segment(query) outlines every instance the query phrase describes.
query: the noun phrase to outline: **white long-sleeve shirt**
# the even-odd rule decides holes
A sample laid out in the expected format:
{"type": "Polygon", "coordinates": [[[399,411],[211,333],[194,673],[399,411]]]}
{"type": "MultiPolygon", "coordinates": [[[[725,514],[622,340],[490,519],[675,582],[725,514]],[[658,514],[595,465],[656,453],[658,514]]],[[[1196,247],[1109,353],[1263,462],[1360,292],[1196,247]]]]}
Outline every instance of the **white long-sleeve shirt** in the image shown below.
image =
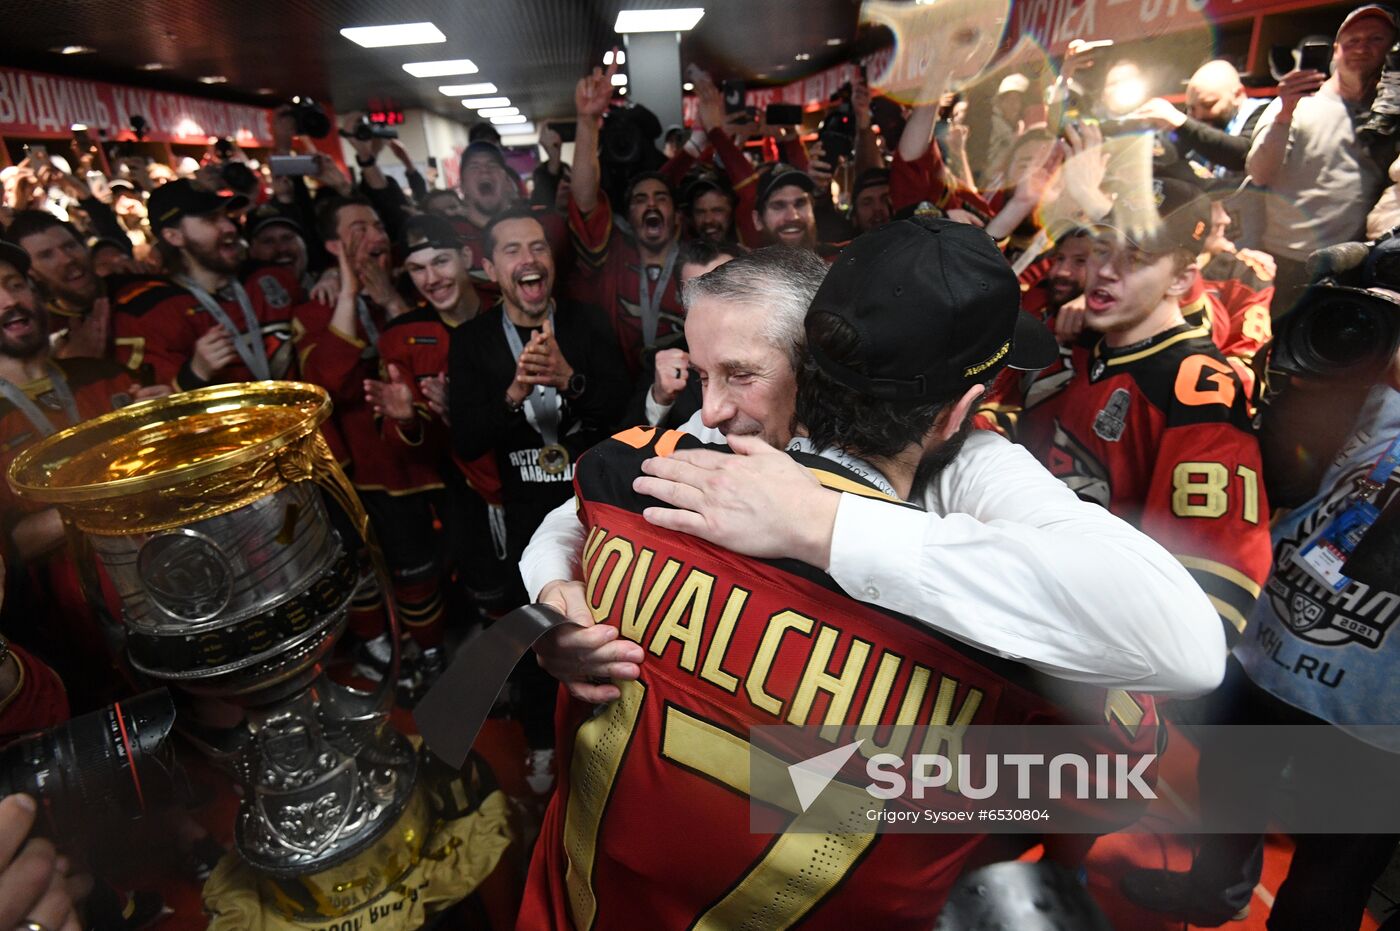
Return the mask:
{"type": "MultiPolygon", "coordinates": [[[[974,431],[962,450],[925,493],[922,512],[842,493],[833,530],[829,574],[850,596],[917,619],[950,636],[1055,677],[1083,683],[1185,697],[1211,691],[1223,678],[1227,643],[1216,611],[1184,567],[1153,540],[1101,507],[1081,500],[1022,448],[989,431],[974,431]]],[[[570,501],[547,516],[525,551],[519,568],[532,599],[550,580],[579,578],[584,532],[570,501]]],[[[718,433],[697,427],[698,417],[683,429],[711,444],[718,433]]]]}

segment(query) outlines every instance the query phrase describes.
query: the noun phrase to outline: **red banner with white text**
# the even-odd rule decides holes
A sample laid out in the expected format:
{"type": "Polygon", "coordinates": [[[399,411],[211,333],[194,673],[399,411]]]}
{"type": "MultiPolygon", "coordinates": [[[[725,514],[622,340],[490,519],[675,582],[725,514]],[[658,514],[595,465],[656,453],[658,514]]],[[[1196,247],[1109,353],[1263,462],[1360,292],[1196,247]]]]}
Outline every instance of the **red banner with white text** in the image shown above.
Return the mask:
{"type": "Polygon", "coordinates": [[[103,129],[108,139],[129,138],[131,116],[141,116],[146,120],[148,141],[205,144],[211,136],[228,137],[242,146],[267,146],[271,144],[271,109],[10,68],[0,67],[0,135],[39,136],[68,134],[73,124],[84,124],[96,135],[103,129]]]}

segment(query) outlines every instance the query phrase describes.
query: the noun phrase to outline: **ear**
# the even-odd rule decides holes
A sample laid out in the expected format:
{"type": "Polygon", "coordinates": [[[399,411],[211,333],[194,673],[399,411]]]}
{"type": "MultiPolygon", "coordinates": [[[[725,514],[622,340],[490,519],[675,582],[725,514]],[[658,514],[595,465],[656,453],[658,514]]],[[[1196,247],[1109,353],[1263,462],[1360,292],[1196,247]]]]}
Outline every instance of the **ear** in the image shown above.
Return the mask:
{"type": "Polygon", "coordinates": [[[484,271],[492,282],[499,284],[499,280],[497,270],[494,264],[488,259],[483,258],[482,266],[484,271]]]}
{"type": "Polygon", "coordinates": [[[1178,298],[1187,293],[1195,283],[1197,272],[1196,261],[1193,259],[1179,272],[1173,278],[1167,290],[1167,295],[1173,298],[1178,298]]]}
{"type": "Polygon", "coordinates": [[[939,442],[945,442],[956,433],[974,409],[986,390],[985,386],[977,385],[968,389],[955,404],[945,410],[945,416],[942,423],[935,423],[934,431],[939,442]]]}
{"type": "Polygon", "coordinates": [[[168,226],[161,229],[160,234],[161,238],[169,245],[177,249],[182,248],[185,241],[182,231],[176,226],[168,226]]]}
{"type": "Polygon", "coordinates": [[[343,242],[340,238],[326,241],[324,245],[328,253],[334,256],[338,257],[342,254],[343,242]]]}
{"type": "Polygon", "coordinates": [[[465,245],[460,248],[461,259],[466,269],[470,270],[473,263],[473,253],[470,246],[465,245]]]}
{"type": "Polygon", "coordinates": [[[760,212],[756,209],[752,210],[753,219],[753,223],[755,227],[761,230],[763,227],[763,221],[760,212]]]}

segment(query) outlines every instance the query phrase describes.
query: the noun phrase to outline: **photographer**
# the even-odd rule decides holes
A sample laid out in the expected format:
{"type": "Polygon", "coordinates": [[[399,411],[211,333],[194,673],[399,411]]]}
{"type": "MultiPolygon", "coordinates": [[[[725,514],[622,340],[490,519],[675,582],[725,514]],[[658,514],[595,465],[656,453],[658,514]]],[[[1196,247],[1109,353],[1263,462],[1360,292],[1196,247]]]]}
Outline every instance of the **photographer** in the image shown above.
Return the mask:
{"type": "Polygon", "coordinates": [[[1293,307],[1308,279],[1304,261],[1313,250],[1362,237],[1366,215],[1382,193],[1395,151],[1394,139],[1368,147],[1359,139],[1357,129],[1366,122],[1386,55],[1400,31],[1394,10],[1371,3],[1351,11],[1338,29],[1332,52],[1333,75],[1294,69],[1279,81],[1279,96],[1263,113],[1245,165],[1255,183],[1267,189],[1261,248],[1276,258],[1278,269],[1273,314],[1276,318],[1293,307]]]}
{"type": "MultiPolygon", "coordinates": [[[[1350,805],[1379,810],[1393,809],[1400,754],[1392,726],[1400,717],[1400,682],[1393,631],[1400,586],[1395,568],[1400,549],[1395,519],[1400,502],[1400,474],[1393,465],[1400,433],[1400,343],[1394,323],[1379,349],[1368,339],[1360,358],[1337,370],[1297,363],[1311,354],[1298,348],[1312,341],[1304,329],[1321,327],[1316,338],[1330,340],[1327,301],[1368,305],[1373,314],[1400,321],[1400,308],[1389,291],[1372,291],[1369,298],[1323,283],[1313,288],[1288,318],[1295,331],[1280,330],[1270,362],[1272,388],[1286,372],[1292,383],[1272,401],[1282,413],[1264,420],[1265,447],[1287,451],[1265,463],[1271,486],[1313,481],[1283,503],[1302,502],[1278,521],[1272,531],[1274,568],[1250,617],[1250,630],[1233,652],[1221,690],[1205,702],[1205,724],[1333,725],[1323,737],[1350,761],[1341,773],[1320,755],[1294,753],[1285,739],[1266,752],[1243,757],[1222,743],[1201,743],[1199,779],[1203,826],[1244,812],[1268,815],[1272,796],[1288,767],[1291,798],[1327,805],[1343,791],[1350,805]],[[1345,432],[1322,441],[1314,425],[1354,411],[1345,398],[1357,399],[1360,409],[1345,432]],[[1333,549],[1339,567],[1318,560],[1318,541],[1333,549]],[[1310,462],[1322,463],[1318,471],[1300,476],[1310,462]]],[[[1297,834],[1291,864],[1272,905],[1268,927],[1282,931],[1349,931],[1358,927],[1372,887],[1394,852],[1396,835],[1297,834]]],[[[1210,927],[1244,915],[1263,868],[1263,838],[1256,834],[1204,835],[1189,871],[1140,870],[1127,873],[1122,886],[1131,900],[1147,908],[1210,927]]]]}

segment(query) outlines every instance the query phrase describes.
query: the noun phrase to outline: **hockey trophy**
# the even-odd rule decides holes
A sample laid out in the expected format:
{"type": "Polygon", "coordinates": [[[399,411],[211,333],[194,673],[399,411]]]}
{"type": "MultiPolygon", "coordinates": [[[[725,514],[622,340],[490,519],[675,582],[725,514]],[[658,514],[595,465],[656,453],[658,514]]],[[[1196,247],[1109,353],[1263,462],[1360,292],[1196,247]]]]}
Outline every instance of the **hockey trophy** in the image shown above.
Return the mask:
{"type": "Polygon", "coordinates": [[[331,917],[358,909],[396,887],[425,854],[437,816],[423,791],[415,791],[421,762],[412,743],[388,725],[398,667],[398,627],[389,607],[395,652],[388,672],[373,693],[347,687],[326,676],[326,662],[343,630],[359,578],[357,549],[367,546],[387,592],[367,516],[319,431],[332,406],[324,389],[295,381],[227,384],[138,403],[56,434],[21,454],[10,471],[11,486],[23,497],[59,508],[74,546],[86,546],[105,569],[120,603],[127,659],[138,675],[184,692],[178,725],[242,790],[235,832],[237,851],[256,875],[262,900],[288,917],[331,917]],[[342,539],[327,507],[327,498],[344,514],[360,541],[342,539]]]}

